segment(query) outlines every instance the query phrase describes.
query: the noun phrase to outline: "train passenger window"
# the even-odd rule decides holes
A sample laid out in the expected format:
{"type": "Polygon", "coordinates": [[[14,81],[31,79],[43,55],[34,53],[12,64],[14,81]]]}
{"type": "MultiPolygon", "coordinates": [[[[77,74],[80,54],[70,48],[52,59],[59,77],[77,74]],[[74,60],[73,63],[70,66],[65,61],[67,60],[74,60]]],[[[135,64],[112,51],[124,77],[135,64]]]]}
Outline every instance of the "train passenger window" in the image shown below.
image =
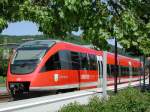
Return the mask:
{"type": "Polygon", "coordinates": [[[127,68],[127,73],[126,71],[127,74],[125,75],[129,75],[129,67],[125,67],[127,68]]]}
{"type": "Polygon", "coordinates": [[[129,73],[127,71],[127,67],[124,67],[124,75],[128,75],[129,73]]]}
{"type": "Polygon", "coordinates": [[[139,76],[138,68],[135,67],[133,72],[135,73],[133,75],[137,76],[138,74],[139,76]]]}
{"type": "Polygon", "coordinates": [[[97,70],[97,60],[95,55],[89,54],[90,67],[90,70],[97,70]]]}
{"type": "Polygon", "coordinates": [[[121,75],[124,76],[126,75],[126,70],[124,66],[122,66],[122,68],[121,75]]]}
{"type": "Polygon", "coordinates": [[[120,66],[121,70],[121,76],[124,76],[129,75],[129,68],[124,66],[120,66]]]}
{"type": "Polygon", "coordinates": [[[80,53],[81,61],[81,69],[84,70],[89,70],[89,62],[87,61],[89,61],[87,56],[88,55],[84,53],[80,53]]]}
{"type": "Polygon", "coordinates": [[[138,74],[136,75],[140,75],[140,68],[138,66],[137,71],[138,74]]]}
{"type": "Polygon", "coordinates": [[[126,75],[126,70],[124,66],[123,65],[123,70],[122,74],[123,76],[126,75]]]}
{"type": "Polygon", "coordinates": [[[132,69],[132,74],[133,76],[136,75],[136,68],[134,66],[132,69]]]}
{"type": "Polygon", "coordinates": [[[80,60],[79,53],[75,52],[71,52],[71,56],[72,68],[74,70],[79,70],[80,68],[80,60]]]}
{"type": "Polygon", "coordinates": [[[124,73],[123,66],[120,66],[121,72],[121,77],[124,73]]]}
{"type": "Polygon", "coordinates": [[[44,72],[44,71],[57,70],[61,69],[60,65],[59,54],[57,53],[53,55],[46,61],[46,62],[44,66],[41,71],[44,72]]]}
{"type": "Polygon", "coordinates": [[[107,64],[107,75],[110,76],[111,75],[110,66],[111,65],[107,64]]]}
{"type": "Polygon", "coordinates": [[[115,65],[110,65],[111,69],[111,73],[113,74],[110,74],[114,76],[116,72],[116,68],[115,65]]]}
{"type": "Polygon", "coordinates": [[[64,50],[63,51],[59,51],[59,55],[61,64],[61,69],[69,69],[67,70],[72,69],[71,57],[70,56],[70,51],[64,50]]]}

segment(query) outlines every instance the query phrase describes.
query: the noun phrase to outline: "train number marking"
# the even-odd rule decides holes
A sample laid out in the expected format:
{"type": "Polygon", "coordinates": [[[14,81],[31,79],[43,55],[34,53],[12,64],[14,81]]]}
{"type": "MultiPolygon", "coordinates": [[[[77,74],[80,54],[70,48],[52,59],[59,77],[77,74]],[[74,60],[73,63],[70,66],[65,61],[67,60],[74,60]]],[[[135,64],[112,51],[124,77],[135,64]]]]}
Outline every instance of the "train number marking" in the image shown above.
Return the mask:
{"type": "Polygon", "coordinates": [[[90,78],[89,74],[82,74],[81,77],[81,79],[90,79],[90,78]]]}

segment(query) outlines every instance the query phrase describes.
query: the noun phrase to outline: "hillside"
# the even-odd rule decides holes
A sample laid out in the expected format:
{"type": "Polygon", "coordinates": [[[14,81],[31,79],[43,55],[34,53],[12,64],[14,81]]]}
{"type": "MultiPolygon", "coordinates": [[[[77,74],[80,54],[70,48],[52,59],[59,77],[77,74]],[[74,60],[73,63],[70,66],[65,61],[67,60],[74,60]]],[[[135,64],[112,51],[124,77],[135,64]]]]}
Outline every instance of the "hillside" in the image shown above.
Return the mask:
{"type": "MultiPolygon", "coordinates": [[[[21,36],[14,36],[4,35],[0,35],[0,44],[6,43],[7,40],[7,43],[21,43],[28,40],[37,40],[50,39],[54,39],[52,38],[49,36],[50,37],[43,35],[37,35],[33,36],[29,35],[21,36]]],[[[80,38],[80,37],[72,35],[68,35],[68,36],[64,38],[60,38],[56,37],[55,39],[61,40],[77,44],[84,45],[82,44],[86,45],[90,43],[89,42],[80,38]]]]}

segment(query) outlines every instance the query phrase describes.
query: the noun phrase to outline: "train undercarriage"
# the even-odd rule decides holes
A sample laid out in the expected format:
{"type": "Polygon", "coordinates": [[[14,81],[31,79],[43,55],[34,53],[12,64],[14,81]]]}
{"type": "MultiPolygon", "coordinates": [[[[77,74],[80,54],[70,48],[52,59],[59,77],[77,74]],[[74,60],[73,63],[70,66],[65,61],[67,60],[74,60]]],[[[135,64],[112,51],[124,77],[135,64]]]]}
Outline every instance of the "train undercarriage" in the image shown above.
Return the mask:
{"type": "Polygon", "coordinates": [[[24,97],[28,97],[29,93],[29,90],[30,82],[10,82],[9,85],[10,94],[13,99],[23,98],[24,97]]]}

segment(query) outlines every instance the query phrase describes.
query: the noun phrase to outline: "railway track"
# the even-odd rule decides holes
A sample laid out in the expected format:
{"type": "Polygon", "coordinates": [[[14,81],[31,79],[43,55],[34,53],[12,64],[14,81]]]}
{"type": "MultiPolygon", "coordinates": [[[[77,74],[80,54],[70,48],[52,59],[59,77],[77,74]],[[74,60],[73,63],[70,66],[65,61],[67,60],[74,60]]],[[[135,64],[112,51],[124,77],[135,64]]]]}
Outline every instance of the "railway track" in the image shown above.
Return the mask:
{"type": "Polygon", "coordinates": [[[0,95],[0,103],[8,102],[11,101],[10,95],[8,94],[3,94],[5,95],[0,95]]]}
{"type": "MultiPolygon", "coordinates": [[[[1,103],[0,106],[0,112],[27,112],[25,111],[31,112],[35,111],[36,112],[48,111],[52,111],[56,112],[57,111],[63,106],[67,104],[75,101],[80,103],[81,104],[87,104],[90,98],[94,95],[99,95],[97,96],[102,97],[102,88],[98,88],[94,89],[84,90],[72,92],[61,94],[46,96],[39,97],[27,99],[17,101],[1,103]]],[[[122,84],[118,85],[118,90],[121,89],[123,89],[129,86],[130,85],[128,84],[122,84]]],[[[138,86],[139,84],[139,82],[133,82],[130,86],[138,86]]],[[[108,91],[111,90],[111,91],[115,89],[114,88],[113,86],[109,86],[107,89],[108,91]]]]}
{"type": "Polygon", "coordinates": [[[8,94],[6,94],[0,95],[0,103],[11,102],[21,100],[27,99],[40,97],[45,96],[53,95],[57,93],[47,92],[39,92],[41,93],[36,94],[38,93],[30,93],[30,95],[26,95],[16,99],[10,98],[12,97],[8,94]]]}

